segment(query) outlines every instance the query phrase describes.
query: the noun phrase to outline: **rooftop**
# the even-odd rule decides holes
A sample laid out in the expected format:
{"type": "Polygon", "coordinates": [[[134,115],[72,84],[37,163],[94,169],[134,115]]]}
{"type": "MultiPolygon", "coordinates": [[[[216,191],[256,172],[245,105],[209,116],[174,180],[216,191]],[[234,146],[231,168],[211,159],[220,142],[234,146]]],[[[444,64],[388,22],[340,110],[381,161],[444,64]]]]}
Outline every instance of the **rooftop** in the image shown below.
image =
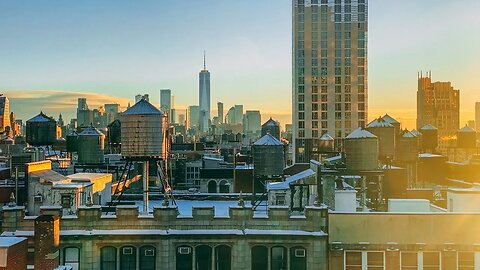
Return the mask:
{"type": "Polygon", "coordinates": [[[378,137],[366,130],[361,129],[363,128],[359,128],[355,130],[346,137],[346,139],[351,139],[368,138],[376,138],[378,137]]]}
{"type": "Polygon", "coordinates": [[[278,145],[282,145],[284,144],[277,139],[271,135],[269,134],[267,134],[265,135],[256,141],[253,145],[258,145],[256,146],[265,145],[269,145],[273,146],[278,145]]]}
{"type": "Polygon", "coordinates": [[[123,111],[123,115],[162,115],[162,112],[150,103],[144,99],[141,99],[141,100],[131,107],[124,112],[123,111]]]}

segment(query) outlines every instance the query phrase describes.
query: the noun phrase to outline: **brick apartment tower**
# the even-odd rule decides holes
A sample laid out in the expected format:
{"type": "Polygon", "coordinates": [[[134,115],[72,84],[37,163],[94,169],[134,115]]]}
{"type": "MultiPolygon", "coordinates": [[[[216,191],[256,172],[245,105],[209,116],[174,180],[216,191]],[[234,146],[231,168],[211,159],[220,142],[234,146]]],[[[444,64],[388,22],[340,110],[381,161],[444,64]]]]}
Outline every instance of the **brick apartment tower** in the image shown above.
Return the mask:
{"type": "Polygon", "coordinates": [[[35,251],[34,260],[35,269],[48,270],[53,270],[59,266],[59,234],[60,230],[59,221],[59,217],[50,215],[42,215],[35,219],[34,238],[35,251]]]}

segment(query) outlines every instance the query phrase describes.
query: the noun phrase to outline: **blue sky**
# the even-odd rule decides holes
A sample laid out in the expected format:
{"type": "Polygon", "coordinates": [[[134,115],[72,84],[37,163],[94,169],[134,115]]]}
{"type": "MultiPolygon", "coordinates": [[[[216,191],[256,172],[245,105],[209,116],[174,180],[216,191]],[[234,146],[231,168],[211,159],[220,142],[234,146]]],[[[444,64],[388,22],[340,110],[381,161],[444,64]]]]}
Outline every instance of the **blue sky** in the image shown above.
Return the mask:
{"type": "MultiPolygon", "coordinates": [[[[158,102],[158,89],[171,88],[178,108],[197,103],[198,73],[202,65],[203,50],[207,50],[207,66],[212,74],[212,104],[222,100],[227,108],[235,103],[244,104],[247,109],[260,109],[266,118],[272,114],[284,123],[288,121],[291,107],[291,0],[253,0],[231,1],[209,0],[159,1],[92,1],[0,0],[0,89],[11,97],[11,108],[21,117],[27,119],[42,108],[53,116],[62,110],[68,119],[73,116],[76,98],[81,95],[89,96],[91,107],[113,99],[124,105],[138,93],[149,93],[153,101],[158,102]]],[[[475,11],[480,9],[480,0],[449,1],[445,0],[369,0],[369,59],[370,115],[374,116],[388,111],[410,126],[415,116],[416,75],[418,70],[432,70],[434,80],[450,81],[462,91],[462,120],[469,120],[473,114],[473,102],[480,99],[478,69],[480,41],[480,21],[475,11]]]]}

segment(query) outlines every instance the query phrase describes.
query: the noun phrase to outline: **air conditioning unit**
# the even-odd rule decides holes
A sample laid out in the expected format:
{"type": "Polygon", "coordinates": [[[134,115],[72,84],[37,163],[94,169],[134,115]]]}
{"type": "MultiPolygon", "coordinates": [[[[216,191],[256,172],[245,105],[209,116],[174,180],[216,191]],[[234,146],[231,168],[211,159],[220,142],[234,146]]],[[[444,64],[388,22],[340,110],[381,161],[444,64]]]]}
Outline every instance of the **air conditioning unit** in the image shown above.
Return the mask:
{"type": "Polygon", "coordinates": [[[133,248],[131,247],[124,247],[122,250],[123,254],[126,255],[132,255],[133,253],[133,248]]]}
{"type": "Polygon", "coordinates": [[[42,195],[37,195],[35,196],[34,197],[34,203],[41,203],[43,202],[43,198],[42,195]]]}
{"type": "Polygon", "coordinates": [[[178,249],[178,253],[184,255],[192,254],[191,253],[191,248],[189,247],[179,247],[178,249]]]}
{"type": "Polygon", "coordinates": [[[151,257],[155,256],[155,251],[152,249],[148,249],[146,250],[145,251],[145,256],[148,257],[153,256],[151,257]]]}
{"type": "Polygon", "coordinates": [[[306,256],[306,252],[305,249],[295,249],[295,257],[299,257],[304,258],[306,256]]]}

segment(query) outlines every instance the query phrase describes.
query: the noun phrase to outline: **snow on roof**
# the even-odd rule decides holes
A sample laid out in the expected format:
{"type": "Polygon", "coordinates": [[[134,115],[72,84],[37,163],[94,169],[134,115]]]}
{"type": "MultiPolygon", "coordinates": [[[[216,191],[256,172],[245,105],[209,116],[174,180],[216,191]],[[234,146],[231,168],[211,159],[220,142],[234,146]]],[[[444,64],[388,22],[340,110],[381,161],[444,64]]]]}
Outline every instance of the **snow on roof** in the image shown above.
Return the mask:
{"type": "Polygon", "coordinates": [[[420,130],[437,130],[437,128],[431,124],[427,124],[423,126],[420,130]]]}
{"type": "Polygon", "coordinates": [[[308,169],[306,170],[286,178],[285,181],[281,182],[268,183],[267,186],[267,190],[279,190],[290,189],[290,184],[302,179],[312,176],[316,174],[312,169],[308,169]]]}
{"type": "Polygon", "coordinates": [[[43,170],[39,171],[31,172],[30,174],[39,178],[40,178],[40,182],[47,182],[51,183],[63,181],[68,181],[69,179],[63,175],[56,172],[52,170],[43,170]]]}
{"type": "Polygon", "coordinates": [[[382,118],[379,118],[374,120],[367,125],[367,128],[374,128],[383,127],[381,128],[389,127],[393,127],[393,125],[386,121],[382,118]]]}
{"type": "Polygon", "coordinates": [[[416,136],[414,134],[407,130],[405,130],[401,132],[401,137],[406,138],[416,138],[416,136]]]}
{"type": "Polygon", "coordinates": [[[399,122],[395,119],[389,115],[387,114],[385,114],[382,118],[382,119],[391,124],[400,124],[400,122],[399,122]]]}
{"type": "Polygon", "coordinates": [[[219,161],[224,161],[223,158],[219,158],[207,156],[204,156],[203,158],[204,160],[219,161]]]}
{"type": "Polygon", "coordinates": [[[267,134],[265,135],[256,141],[253,145],[258,145],[256,146],[265,145],[269,145],[273,146],[277,145],[283,145],[278,139],[269,134],[267,134]]]}
{"type": "Polygon", "coordinates": [[[361,129],[363,128],[359,128],[355,130],[346,137],[346,139],[351,139],[368,138],[376,138],[378,137],[366,130],[361,129]]]}
{"type": "Polygon", "coordinates": [[[68,179],[69,177],[72,181],[79,182],[93,182],[99,179],[106,178],[110,178],[111,180],[111,174],[109,173],[75,173],[77,174],[68,175],[68,179]]]}
{"type": "Polygon", "coordinates": [[[420,156],[418,157],[423,158],[438,157],[444,157],[441,155],[429,153],[422,153],[418,155],[420,156]]]}
{"type": "Polygon", "coordinates": [[[103,133],[102,133],[97,129],[91,125],[89,127],[85,128],[82,132],[77,135],[81,136],[103,136],[103,133]]]}
{"type": "Polygon", "coordinates": [[[15,245],[23,241],[27,240],[27,238],[19,237],[2,237],[4,236],[0,237],[0,247],[3,248],[7,248],[15,245]]]}
{"type": "Polygon", "coordinates": [[[471,133],[476,133],[475,129],[472,128],[466,125],[467,126],[465,126],[458,131],[458,132],[471,133]]]}
{"type": "Polygon", "coordinates": [[[29,122],[54,122],[56,121],[52,118],[48,116],[47,116],[42,112],[41,111],[38,115],[26,121],[29,122]]]}
{"type": "Polygon", "coordinates": [[[421,136],[422,134],[422,133],[415,129],[414,129],[410,132],[417,137],[421,136]]]}
{"type": "Polygon", "coordinates": [[[324,134],[320,137],[321,142],[322,141],[334,141],[334,138],[327,133],[326,133],[324,134]]]}
{"type": "Polygon", "coordinates": [[[332,162],[337,161],[342,159],[342,156],[340,155],[336,155],[338,156],[335,156],[328,158],[325,159],[326,162],[332,162]]]}
{"type": "Polygon", "coordinates": [[[123,111],[123,115],[162,115],[162,112],[150,103],[144,99],[141,99],[141,100],[131,107],[124,112],[123,111]]]}

